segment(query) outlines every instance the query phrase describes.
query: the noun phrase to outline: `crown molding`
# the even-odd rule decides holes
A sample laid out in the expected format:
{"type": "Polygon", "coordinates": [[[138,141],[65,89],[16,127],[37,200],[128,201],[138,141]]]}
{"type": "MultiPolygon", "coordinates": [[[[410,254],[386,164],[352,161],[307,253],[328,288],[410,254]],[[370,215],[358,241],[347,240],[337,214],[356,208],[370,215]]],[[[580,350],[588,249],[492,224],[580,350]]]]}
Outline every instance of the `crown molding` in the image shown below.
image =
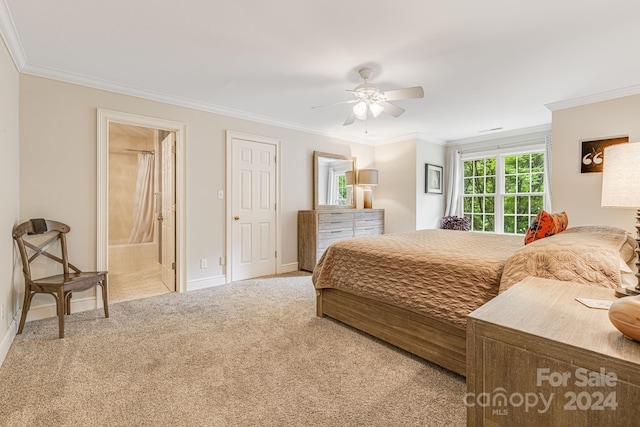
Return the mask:
{"type": "Polygon", "coordinates": [[[22,71],[27,62],[25,54],[12,17],[9,11],[8,5],[6,4],[6,0],[0,0],[0,35],[4,41],[15,65],[18,71],[22,71]]]}
{"type": "Polygon", "coordinates": [[[472,137],[449,141],[447,141],[447,146],[455,146],[479,142],[490,141],[503,138],[513,137],[530,134],[541,132],[551,132],[551,123],[541,125],[530,127],[499,132],[484,134],[481,136],[472,137]]]}
{"type": "Polygon", "coordinates": [[[623,88],[602,92],[586,96],[574,98],[566,100],[549,103],[544,106],[551,111],[555,111],[599,102],[606,101],[627,96],[637,95],[640,94],[640,84],[623,88]]]}
{"type": "Polygon", "coordinates": [[[22,73],[47,78],[59,81],[136,97],[149,100],[192,109],[260,123],[342,140],[348,142],[370,145],[375,145],[370,139],[359,138],[337,133],[323,131],[276,119],[266,116],[258,115],[189,99],[158,92],[144,90],[104,80],[33,64],[27,64],[22,68],[22,73]]]}

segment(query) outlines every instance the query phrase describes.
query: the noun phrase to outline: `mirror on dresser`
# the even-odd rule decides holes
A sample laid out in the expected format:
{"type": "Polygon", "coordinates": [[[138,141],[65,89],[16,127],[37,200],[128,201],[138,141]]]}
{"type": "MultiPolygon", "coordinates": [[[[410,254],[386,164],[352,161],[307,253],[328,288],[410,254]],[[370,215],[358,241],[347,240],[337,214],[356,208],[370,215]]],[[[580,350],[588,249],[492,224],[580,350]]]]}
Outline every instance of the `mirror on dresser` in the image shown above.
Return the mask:
{"type": "Polygon", "coordinates": [[[356,206],[354,187],[355,171],[355,158],[341,155],[319,152],[314,150],[314,209],[354,209],[356,206]]]}

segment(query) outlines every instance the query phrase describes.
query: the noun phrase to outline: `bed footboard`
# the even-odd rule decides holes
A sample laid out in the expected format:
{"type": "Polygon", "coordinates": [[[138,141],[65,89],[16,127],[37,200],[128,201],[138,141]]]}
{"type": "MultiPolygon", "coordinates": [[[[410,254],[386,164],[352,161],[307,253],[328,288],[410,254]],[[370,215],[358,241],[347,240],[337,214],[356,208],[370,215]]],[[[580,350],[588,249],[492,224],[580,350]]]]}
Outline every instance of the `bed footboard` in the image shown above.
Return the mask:
{"type": "Polygon", "coordinates": [[[336,289],[317,289],[317,314],[320,318],[326,315],[423,358],[464,376],[466,372],[466,333],[465,329],[455,326],[429,316],[420,314],[398,307],[336,289]]]}

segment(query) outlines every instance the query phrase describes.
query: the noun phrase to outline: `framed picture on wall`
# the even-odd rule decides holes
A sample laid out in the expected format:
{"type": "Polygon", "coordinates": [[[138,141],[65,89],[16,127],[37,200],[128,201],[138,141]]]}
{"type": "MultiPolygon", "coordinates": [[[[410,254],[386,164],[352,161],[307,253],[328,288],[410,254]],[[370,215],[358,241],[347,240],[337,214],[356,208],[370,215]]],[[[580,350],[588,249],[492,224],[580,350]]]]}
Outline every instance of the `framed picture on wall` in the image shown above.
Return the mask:
{"type": "Polygon", "coordinates": [[[627,143],[629,139],[628,136],[622,136],[620,137],[614,137],[605,139],[591,140],[587,140],[581,141],[582,146],[581,157],[581,173],[602,172],[604,164],[604,149],[611,145],[622,143],[627,143]]]}
{"type": "Polygon", "coordinates": [[[430,193],[443,194],[443,167],[431,164],[425,164],[425,193],[430,193]]]}

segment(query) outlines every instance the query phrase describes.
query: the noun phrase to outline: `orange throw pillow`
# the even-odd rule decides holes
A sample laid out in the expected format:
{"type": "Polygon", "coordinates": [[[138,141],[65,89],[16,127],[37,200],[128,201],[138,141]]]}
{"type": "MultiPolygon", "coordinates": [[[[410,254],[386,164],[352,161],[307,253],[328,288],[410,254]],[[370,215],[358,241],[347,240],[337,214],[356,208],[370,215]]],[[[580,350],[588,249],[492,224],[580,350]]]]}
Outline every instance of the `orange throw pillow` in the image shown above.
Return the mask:
{"type": "Polygon", "coordinates": [[[525,245],[537,240],[554,235],[563,231],[568,227],[568,218],[566,212],[556,213],[551,214],[543,210],[538,214],[529,227],[525,236],[524,243],[525,245]]]}

